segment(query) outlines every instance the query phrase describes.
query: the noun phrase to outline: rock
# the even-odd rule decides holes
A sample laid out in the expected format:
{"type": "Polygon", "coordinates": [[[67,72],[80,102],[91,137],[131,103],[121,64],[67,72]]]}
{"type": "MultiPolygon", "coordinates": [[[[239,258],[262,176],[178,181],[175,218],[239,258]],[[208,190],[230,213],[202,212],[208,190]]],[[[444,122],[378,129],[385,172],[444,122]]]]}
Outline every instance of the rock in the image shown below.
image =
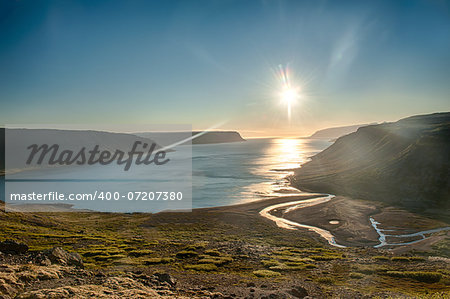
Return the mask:
{"type": "Polygon", "coordinates": [[[8,265],[3,265],[0,269],[0,298],[14,298],[14,295],[20,290],[22,290],[24,285],[18,278],[15,271],[17,268],[6,266],[8,265]]]}
{"type": "Polygon", "coordinates": [[[211,293],[210,296],[211,298],[216,299],[220,299],[224,297],[224,296],[223,294],[219,292],[214,292],[216,293],[211,293]]]}
{"type": "Polygon", "coordinates": [[[157,278],[158,281],[162,283],[163,282],[167,282],[170,286],[174,287],[176,285],[176,281],[170,274],[166,273],[156,273],[152,274],[157,278]]]}
{"type": "Polygon", "coordinates": [[[51,261],[48,258],[48,257],[41,253],[42,254],[37,255],[35,259],[35,264],[43,266],[49,266],[51,265],[51,261]]]}
{"type": "Polygon", "coordinates": [[[74,266],[83,268],[83,262],[80,255],[77,253],[70,253],[59,247],[55,247],[51,249],[44,252],[52,263],[57,264],[70,266],[74,266]]]}
{"type": "Polygon", "coordinates": [[[17,291],[14,287],[7,283],[2,280],[0,280],[0,293],[6,295],[10,296],[14,295],[17,291]]]}
{"type": "Polygon", "coordinates": [[[60,277],[59,273],[61,269],[60,270],[60,266],[52,265],[54,266],[42,267],[34,271],[37,273],[37,278],[40,280],[44,280],[59,279],[60,277]]]}
{"type": "Polygon", "coordinates": [[[308,292],[307,291],[304,287],[300,286],[295,286],[289,291],[288,292],[288,293],[297,298],[304,298],[308,296],[308,292]]]}
{"type": "Polygon", "coordinates": [[[18,275],[19,280],[25,282],[31,282],[36,280],[38,276],[37,275],[36,273],[29,271],[22,271],[24,272],[20,272],[18,275]]]}
{"type": "Polygon", "coordinates": [[[43,259],[38,263],[42,266],[49,266],[51,265],[51,261],[47,258],[45,258],[43,259]]]}
{"type": "Polygon", "coordinates": [[[11,240],[5,240],[7,241],[0,242],[0,251],[4,253],[15,254],[22,254],[27,252],[28,251],[28,247],[26,244],[15,242],[17,241],[11,240]]]}
{"type": "Polygon", "coordinates": [[[101,270],[100,270],[94,275],[97,277],[106,277],[106,274],[101,270]]]}

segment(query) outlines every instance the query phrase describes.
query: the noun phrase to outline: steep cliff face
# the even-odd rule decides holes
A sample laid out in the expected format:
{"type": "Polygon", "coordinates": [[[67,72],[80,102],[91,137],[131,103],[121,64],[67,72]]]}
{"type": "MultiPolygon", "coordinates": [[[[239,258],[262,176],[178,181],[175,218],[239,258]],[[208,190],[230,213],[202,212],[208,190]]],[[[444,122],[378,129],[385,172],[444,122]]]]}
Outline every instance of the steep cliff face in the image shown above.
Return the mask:
{"type": "Polygon", "coordinates": [[[398,122],[367,126],[360,128],[355,132],[337,139],[335,143],[325,150],[312,158],[312,160],[296,171],[292,179],[293,185],[301,189],[337,194],[385,202],[419,210],[430,209],[446,209],[450,207],[450,113],[437,113],[435,114],[415,116],[403,119],[398,122]]]}

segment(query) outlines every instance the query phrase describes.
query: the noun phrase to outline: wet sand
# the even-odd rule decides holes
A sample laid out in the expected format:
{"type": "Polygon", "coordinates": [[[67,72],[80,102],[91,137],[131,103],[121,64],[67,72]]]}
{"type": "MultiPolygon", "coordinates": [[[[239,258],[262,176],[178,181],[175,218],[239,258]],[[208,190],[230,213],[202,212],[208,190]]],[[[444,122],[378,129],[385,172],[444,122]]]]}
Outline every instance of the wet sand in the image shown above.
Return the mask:
{"type": "Polygon", "coordinates": [[[379,208],[374,203],[355,200],[343,197],[337,197],[330,201],[313,206],[287,211],[283,216],[284,218],[309,225],[320,227],[330,231],[335,237],[337,243],[347,246],[374,246],[378,244],[378,235],[370,223],[369,216],[378,212],[379,208]]]}

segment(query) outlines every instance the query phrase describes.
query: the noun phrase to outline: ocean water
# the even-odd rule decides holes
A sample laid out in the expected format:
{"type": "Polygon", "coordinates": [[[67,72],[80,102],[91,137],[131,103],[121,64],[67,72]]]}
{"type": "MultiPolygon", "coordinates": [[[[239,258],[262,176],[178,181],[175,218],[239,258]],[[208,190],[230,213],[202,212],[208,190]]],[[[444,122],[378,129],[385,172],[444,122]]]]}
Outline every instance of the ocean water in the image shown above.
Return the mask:
{"type": "Polygon", "coordinates": [[[248,202],[268,197],[296,194],[300,191],[289,186],[287,182],[286,177],[302,164],[308,161],[310,157],[323,150],[332,144],[327,140],[317,139],[298,139],[267,138],[263,139],[250,139],[244,142],[206,145],[196,145],[192,147],[193,161],[192,165],[193,179],[193,199],[192,204],[194,208],[221,206],[248,202]]]}
{"type": "MultiPolygon", "coordinates": [[[[81,167],[32,171],[18,174],[18,179],[35,178],[42,180],[50,179],[54,181],[47,183],[37,182],[17,182],[17,193],[24,189],[43,193],[55,187],[66,188],[65,192],[95,192],[100,184],[114,191],[119,191],[125,193],[131,190],[152,190],[152,185],[162,190],[172,191],[175,186],[185,190],[186,197],[191,197],[190,188],[186,188],[192,182],[192,201],[183,201],[184,205],[174,205],[169,202],[131,202],[125,199],[115,202],[111,201],[107,203],[101,201],[89,202],[76,201],[68,202],[76,209],[87,209],[108,212],[157,212],[163,210],[198,208],[220,206],[244,203],[270,197],[297,194],[301,192],[289,186],[286,177],[302,164],[308,161],[310,157],[332,144],[328,140],[314,139],[300,139],[266,138],[264,139],[250,139],[244,142],[201,145],[192,145],[192,168],[190,163],[191,149],[180,147],[170,155],[175,155],[180,166],[169,168],[160,167],[157,172],[153,172],[144,167],[136,169],[133,178],[139,180],[129,180],[126,173],[117,165],[81,167]],[[105,173],[111,182],[100,182],[95,179],[105,177],[105,173]],[[65,178],[55,182],[55,178],[65,178]],[[88,183],[82,180],[93,180],[88,183]]],[[[15,179],[16,175],[10,175],[7,179],[15,179]]]]}

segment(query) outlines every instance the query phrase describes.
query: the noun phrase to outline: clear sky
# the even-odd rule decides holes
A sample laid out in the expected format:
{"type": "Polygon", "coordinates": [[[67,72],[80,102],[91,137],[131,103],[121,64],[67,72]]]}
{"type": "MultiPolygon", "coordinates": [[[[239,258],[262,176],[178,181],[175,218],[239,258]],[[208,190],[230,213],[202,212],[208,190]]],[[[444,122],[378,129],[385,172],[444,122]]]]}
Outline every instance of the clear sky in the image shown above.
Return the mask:
{"type": "Polygon", "coordinates": [[[196,129],[203,129],[224,121],[222,128],[242,131],[245,136],[288,135],[302,136],[318,129],[331,126],[396,120],[409,115],[450,110],[450,4],[446,1],[253,1],[211,0],[207,1],[76,1],[2,0],[0,6],[0,123],[190,123],[196,129]],[[286,105],[279,96],[283,86],[279,73],[289,70],[290,81],[297,93],[288,119],[286,105]]]}

